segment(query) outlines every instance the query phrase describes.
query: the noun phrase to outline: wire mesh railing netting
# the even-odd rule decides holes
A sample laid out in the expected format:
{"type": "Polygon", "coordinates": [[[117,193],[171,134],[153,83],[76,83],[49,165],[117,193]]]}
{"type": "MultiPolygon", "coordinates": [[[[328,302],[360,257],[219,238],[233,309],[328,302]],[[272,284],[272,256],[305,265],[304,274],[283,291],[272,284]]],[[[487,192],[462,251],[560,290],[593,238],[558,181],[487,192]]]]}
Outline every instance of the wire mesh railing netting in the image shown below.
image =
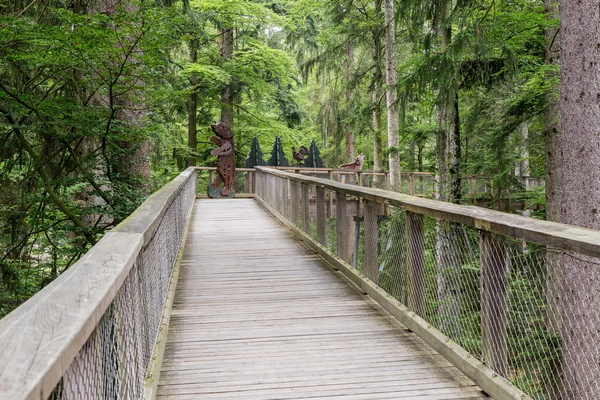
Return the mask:
{"type": "MultiPolygon", "coordinates": [[[[494,234],[465,225],[410,212],[401,208],[375,203],[327,189],[317,189],[314,185],[309,188],[309,235],[351,266],[357,269],[395,298],[508,381],[535,400],[575,399],[590,400],[600,398],[600,367],[600,266],[599,260],[511,237],[494,234]],[[318,221],[319,207],[324,207],[324,220],[318,221]],[[320,200],[318,190],[324,192],[320,200]]],[[[304,229],[302,218],[301,183],[266,173],[259,173],[261,186],[258,196],[300,229],[304,229]],[[276,198],[266,195],[270,185],[286,188],[285,195],[276,198]]]]}
{"type": "Polygon", "coordinates": [[[161,321],[173,268],[175,264],[184,230],[195,197],[196,179],[195,173],[188,181],[167,209],[153,236],[145,243],[128,275],[96,327],[62,377],[49,398],[53,400],[82,399],[141,399],[144,395],[144,387],[148,368],[161,325],[161,321]]]}

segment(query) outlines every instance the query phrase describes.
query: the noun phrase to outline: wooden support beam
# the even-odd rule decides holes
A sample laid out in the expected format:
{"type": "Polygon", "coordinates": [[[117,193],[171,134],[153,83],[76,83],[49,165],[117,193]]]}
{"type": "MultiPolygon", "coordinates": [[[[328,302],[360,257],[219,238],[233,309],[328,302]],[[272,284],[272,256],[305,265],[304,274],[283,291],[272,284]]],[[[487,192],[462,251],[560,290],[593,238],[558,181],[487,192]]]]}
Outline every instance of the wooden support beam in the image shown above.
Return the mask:
{"type": "Polygon", "coordinates": [[[326,245],[326,225],[327,221],[326,216],[325,191],[325,189],[321,187],[316,187],[316,211],[317,233],[317,239],[322,245],[326,245]]]}
{"type": "Polygon", "coordinates": [[[424,265],[424,226],[423,215],[407,212],[406,222],[407,242],[407,285],[408,293],[407,306],[420,316],[425,317],[424,310],[424,265]]]}
{"type": "Polygon", "coordinates": [[[480,231],[480,251],[482,296],[481,303],[482,349],[483,361],[501,376],[507,377],[507,287],[506,264],[506,253],[503,239],[485,231],[480,231]]]}
{"type": "Polygon", "coordinates": [[[379,267],[378,269],[378,243],[379,235],[378,212],[380,207],[379,204],[369,201],[364,201],[364,260],[363,271],[368,278],[378,284],[379,267]]]}
{"type": "Polygon", "coordinates": [[[291,214],[291,220],[294,224],[298,225],[299,215],[299,206],[300,198],[299,187],[300,183],[294,180],[290,180],[290,192],[291,214]]]}
{"type": "Polygon", "coordinates": [[[347,232],[348,223],[347,225],[347,220],[346,203],[347,205],[346,195],[342,193],[336,192],[336,253],[338,256],[348,262],[347,252],[348,254],[346,235],[350,233],[347,232]]]}
{"type": "Polygon", "coordinates": [[[310,225],[309,202],[309,188],[308,184],[302,183],[301,186],[301,196],[302,216],[303,224],[302,224],[304,231],[308,234],[310,234],[310,225]]]}
{"type": "MultiPolygon", "coordinates": [[[[332,218],[333,202],[333,194],[331,193],[330,192],[328,197],[327,212],[327,218],[332,218]]],[[[328,173],[328,177],[327,179],[331,181],[333,177],[332,175],[332,171],[329,171],[328,173]]]]}

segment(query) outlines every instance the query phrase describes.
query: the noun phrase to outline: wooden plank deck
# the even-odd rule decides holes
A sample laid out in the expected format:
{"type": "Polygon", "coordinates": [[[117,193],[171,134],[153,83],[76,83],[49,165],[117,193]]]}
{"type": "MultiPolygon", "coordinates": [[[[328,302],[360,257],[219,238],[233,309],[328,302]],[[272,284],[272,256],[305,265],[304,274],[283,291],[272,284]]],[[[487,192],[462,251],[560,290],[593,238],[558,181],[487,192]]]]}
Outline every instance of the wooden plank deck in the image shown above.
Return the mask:
{"type": "Polygon", "coordinates": [[[173,307],[158,391],[159,399],[380,399],[488,399],[477,386],[384,311],[371,299],[355,290],[342,276],[324,265],[323,261],[308,250],[252,199],[233,200],[197,200],[188,236],[173,307]]]}

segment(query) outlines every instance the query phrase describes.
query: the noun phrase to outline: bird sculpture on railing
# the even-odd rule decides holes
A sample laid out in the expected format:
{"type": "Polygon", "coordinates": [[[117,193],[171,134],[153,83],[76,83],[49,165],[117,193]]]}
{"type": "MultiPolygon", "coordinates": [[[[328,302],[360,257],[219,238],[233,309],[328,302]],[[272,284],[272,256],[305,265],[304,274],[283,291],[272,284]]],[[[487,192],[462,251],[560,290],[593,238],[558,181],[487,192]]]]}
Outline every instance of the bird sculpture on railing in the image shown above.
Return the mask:
{"type": "Polygon", "coordinates": [[[308,155],[309,151],[305,146],[300,146],[299,151],[296,151],[295,147],[293,145],[292,147],[292,151],[293,159],[297,162],[296,166],[300,166],[303,162],[304,158],[308,155]]]}

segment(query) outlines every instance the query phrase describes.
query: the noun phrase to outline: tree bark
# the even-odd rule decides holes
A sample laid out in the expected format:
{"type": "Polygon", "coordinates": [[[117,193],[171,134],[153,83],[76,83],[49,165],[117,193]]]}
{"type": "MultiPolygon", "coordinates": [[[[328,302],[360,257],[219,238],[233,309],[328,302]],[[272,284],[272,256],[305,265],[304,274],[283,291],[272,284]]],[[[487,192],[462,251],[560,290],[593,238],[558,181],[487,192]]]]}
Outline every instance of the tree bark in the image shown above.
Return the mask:
{"type": "MultiPolygon", "coordinates": [[[[436,140],[436,199],[449,202],[458,203],[461,197],[461,157],[460,124],[458,102],[458,95],[456,82],[451,82],[444,88],[439,83],[436,89],[436,96],[441,99],[437,109],[437,118],[438,128],[436,140]]],[[[436,226],[436,255],[438,270],[438,291],[440,322],[440,330],[455,340],[459,337],[462,332],[460,318],[461,296],[461,254],[459,246],[460,226],[454,223],[438,220],[436,226]]],[[[451,0],[439,0],[439,13],[434,26],[441,47],[445,52],[452,41],[450,14],[451,0]]]]}
{"type": "MultiPolygon", "coordinates": [[[[377,26],[373,32],[373,42],[374,46],[373,59],[375,66],[374,71],[372,100],[373,104],[372,119],[374,136],[373,147],[373,161],[374,165],[373,169],[377,171],[383,169],[382,156],[383,145],[382,134],[382,110],[380,104],[380,100],[382,97],[382,84],[383,80],[382,63],[382,32],[377,26]]],[[[375,7],[379,16],[380,14],[382,0],[376,0],[375,7]]],[[[381,181],[380,177],[376,177],[376,187],[380,187],[381,181]]]]}
{"type": "MultiPolygon", "coordinates": [[[[561,222],[560,201],[561,186],[560,181],[561,174],[560,169],[562,163],[560,155],[559,139],[560,135],[560,113],[559,92],[551,89],[547,96],[547,106],[544,114],[545,122],[546,141],[545,145],[546,149],[546,177],[545,181],[546,195],[546,210],[547,220],[557,222],[561,222]]],[[[545,59],[546,64],[553,65],[560,65],[560,35],[557,28],[544,30],[546,44],[545,59]]],[[[558,18],[559,9],[558,0],[545,0],[546,15],[549,20],[554,20],[558,18]]],[[[547,80],[555,81],[557,72],[550,72],[547,80]]]]}
{"type": "MultiPolygon", "coordinates": [[[[560,99],[558,88],[551,87],[547,95],[547,106],[544,114],[545,126],[546,176],[545,182],[546,196],[546,219],[550,221],[561,222],[562,218],[560,209],[561,199],[561,169],[562,163],[560,147],[560,99]]],[[[549,333],[560,335],[562,327],[562,304],[561,295],[563,291],[561,264],[562,254],[558,251],[548,247],[546,256],[547,276],[546,281],[547,317],[546,326],[549,333]]],[[[560,34],[557,28],[545,29],[545,64],[560,66],[560,34]]],[[[547,383],[546,388],[549,400],[562,399],[562,367],[559,360],[556,356],[551,362],[549,367],[556,378],[547,383]]],[[[545,11],[547,19],[552,20],[558,19],[559,9],[558,0],[545,0],[545,11]]],[[[557,79],[558,71],[551,70],[548,74],[548,81],[553,82],[557,79]]]]}
{"type": "MultiPolygon", "coordinates": [[[[526,121],[520,124],[518,129],[519,133],[519,143],[516,150],[518,158],[515,164],[515,177],[520,178],[526,178],[530,176],[529,161],[529,153],[527,145],[529,134],[529,125],[526,121]]],[[[527,180],[522,181],[527,185],[527,180]]],[[[526,185],[526,191],[528,188],[526,185]]]]}
{"type": "Polygon", "coordinates": [[[395,37],[395,23],[394,0],[385,0],[384,7],[384,14],[386,30],[385,32],[386,42],[386,81],[387,125],[389,156],[389,178],[391,187],[400,187],[399,139],[399,126],[397,96],[396,48],[395,37]]]}
{"type": "MultiPolygon", "coordinates": [[[[562,222],[600,230],[600,75],[598,71],[600,64],[600,11],[597,0],[584,0],[578,1],[560,0],[561,35],[561,123],[560,148],[564,165],[561,171],[561,206],[562,222]]],[[[562,258],[563,288],[562,293],[563,379],[563,399],[599,399],[600,394],[600,268],[597,259],[567,252],[562,258]]]]}
{"type": "MultiPolygon", "coordinates": [[[[560,208],[561,200],[561,168],[562,164],[560,146],[560,118],[560,106],[558,89],[552,88],[547,95],[547,106],[544,114],[545,126],[546,175],[545,179],[546,199],[546,220],[560,222],[562,221],[560,208]]],[[[561,323],[560,294],[562,290],[561,277],[560,254],[549,248],[547,259],[547,286],[548,320],[547,327],[551,332],[560,333],[561,323]]],[[[557,28],[545,30],[545,40],[546,44],[545,61],[547,65],[560,65],[560,36],[557,28]]],[[[558,0],[545,0],[546,17],[550,20],[557,20],[559,11],[558,0]]],[[[548,80],[552,82],[557,78],[558,71],[549,73],[548,80]]]]}
{"type": "Polygon", "coordinates": [[[345,127],[346,149],[347,158],[351,161],[353,161],[355,157],[355,142],[354,133],[351,126],[349,120],[352,112],[350,103],[352,95],[352,91],[350,87],[351,74],[352,70],[352,66],[354,59],[353,55],[352,42],[350,39],[347,44],[346,80],[347,87],[346,88],[346,120],[345,127]]]}
{"type": "MultiPolygon", "coordinates": [[[[229,83],[223,90],[221,96],[221,122],[228,126],[233,130],[234,117],[233,108],[233,102],[234,96],[233,83],[229,83]]],[[[233,54],[234,42],[234,32],[232,28],[221,28],[221,38],[220,51],[221,59],[225,62],[231,58],[233,54]]]]}
{"type": "MultiPolygon", "coordinates": [[[[192,74],[189,78],[191,89],[188,99],[188,149],[189,153],[188,158],[188,166],[196,166],[197,141],[197,109],[198,95],[197,88],[198,80],[196,75],[192,74]]],[[[189,43],[190,59],[191,64],[197,62],[198,39],[191,39],[189,43]]]]}

